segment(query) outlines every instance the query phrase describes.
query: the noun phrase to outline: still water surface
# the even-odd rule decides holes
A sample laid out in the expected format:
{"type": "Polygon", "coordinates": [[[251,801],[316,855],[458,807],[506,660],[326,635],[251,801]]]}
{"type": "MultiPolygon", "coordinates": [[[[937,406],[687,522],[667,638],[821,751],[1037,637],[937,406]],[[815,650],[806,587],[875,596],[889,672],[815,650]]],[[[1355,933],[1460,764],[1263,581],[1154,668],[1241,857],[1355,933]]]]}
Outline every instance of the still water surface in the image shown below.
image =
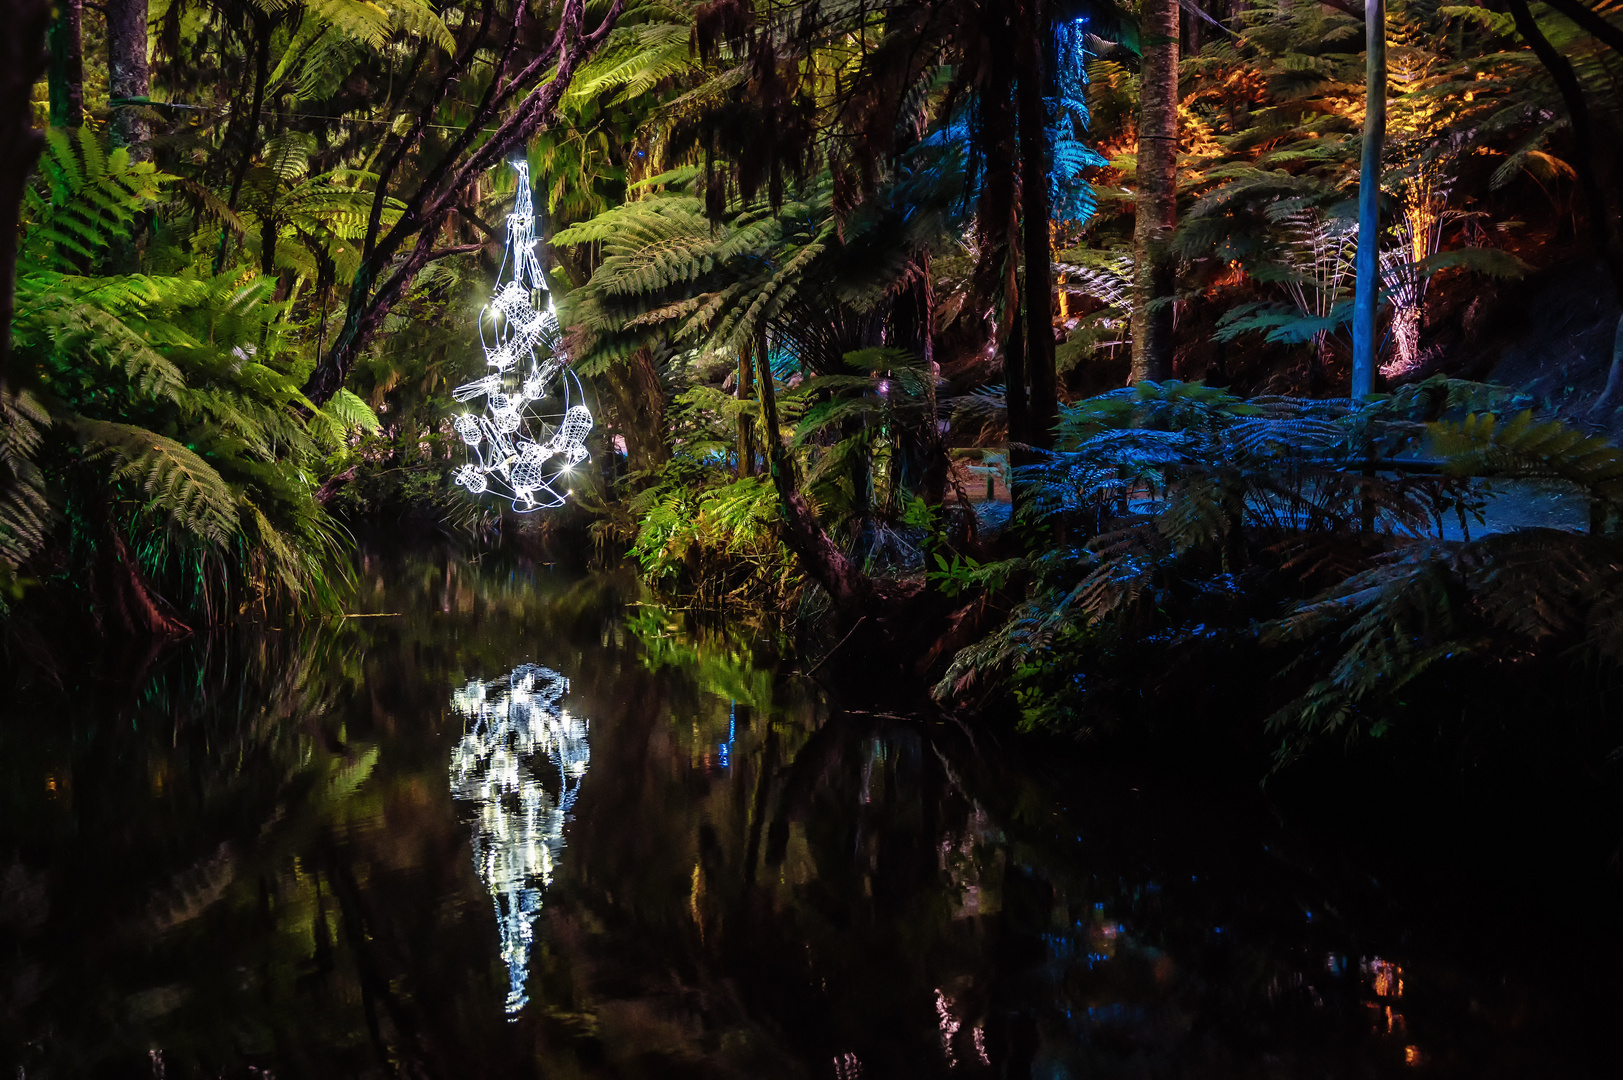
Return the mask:
{"type": "Polygon", "coordinates": [[[1619,979],[1612,947],[1444,872],[1429,879],[1383,862],[1378,845],[1354,849],[1291,829],[1249,789],[1224,796],[1024,761],[954,728],[834,710],[770,650],[744,636],[690,628],[618,578],[567,579],[518,564],[422,554],[364,559],[361,617],[318,628],[192,641],[157,663],[74,673],[63,692],[7,707],[0,741],[0,1075],[23,1077],[1091,1077],[1618,1076],[1619,979]]]}

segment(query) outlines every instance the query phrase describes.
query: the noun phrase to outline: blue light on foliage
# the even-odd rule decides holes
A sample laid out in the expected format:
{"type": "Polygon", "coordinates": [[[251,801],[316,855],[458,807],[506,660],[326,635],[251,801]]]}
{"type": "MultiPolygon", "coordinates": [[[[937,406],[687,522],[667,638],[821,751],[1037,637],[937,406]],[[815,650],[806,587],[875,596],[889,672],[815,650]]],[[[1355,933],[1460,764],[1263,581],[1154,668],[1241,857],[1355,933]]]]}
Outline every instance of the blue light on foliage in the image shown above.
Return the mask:
{"type": "Polygon", "coordinates": [[[1086,65],[1088,54],[1085,45],[1087,17],[1078,17],[1070,21],[1058,23],[1055,28],[1054,96],[1047,98],[1052,159],[1050,174],[1051,217],[1058,220],[1085,222],[1096,212],[1097,204],[1092,186],[1084,177],[1084,169],[1107,165],[1106,160],[1081,140],[1090,120],[1084,95],[1088,80],[1086,65]]]}

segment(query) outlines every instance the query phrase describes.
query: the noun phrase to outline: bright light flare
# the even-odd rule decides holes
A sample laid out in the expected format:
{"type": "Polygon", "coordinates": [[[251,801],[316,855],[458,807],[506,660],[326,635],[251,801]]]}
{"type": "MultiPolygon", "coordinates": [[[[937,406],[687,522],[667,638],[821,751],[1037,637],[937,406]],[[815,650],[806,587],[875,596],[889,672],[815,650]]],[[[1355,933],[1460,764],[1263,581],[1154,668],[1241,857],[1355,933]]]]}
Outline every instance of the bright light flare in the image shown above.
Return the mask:
{"type": "Polygon", "coordinates": [[[476,495],[487,491],[510,500],[514,511],[525,512],[560,506],[572,492],[558,490],[559,480],[589,456],[584,443],[594,424],[585,403],[571,403],[572,397],[585,397],[578,378],[570,370],[556,311],[535,250],[535,216],[527,163],[522,160],[511,163],[519,177],[514,209],[508,217],[507,246],[490,301],[481,312],[477,324],[488,367],[496,370],[454,389],[451,397],[461,403],[484,398],[484,411],[457,414],[452,427],[468,448],[469,461],[455,472],[454,481],[476,495]],[[551,395],[555,378],[564,404],[555,427],[534,406],[551,395]],[[538,347],[546,350],[546,360],[537,358],[538,347]]]}

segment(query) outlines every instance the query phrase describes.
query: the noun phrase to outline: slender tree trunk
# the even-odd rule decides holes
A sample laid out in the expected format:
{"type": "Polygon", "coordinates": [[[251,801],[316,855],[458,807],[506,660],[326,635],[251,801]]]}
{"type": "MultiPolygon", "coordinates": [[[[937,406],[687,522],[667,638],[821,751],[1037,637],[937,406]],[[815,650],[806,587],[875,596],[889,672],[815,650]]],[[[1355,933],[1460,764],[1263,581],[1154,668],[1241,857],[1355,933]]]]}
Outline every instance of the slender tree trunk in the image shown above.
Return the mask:
{"type": "Polygon", "coordinates": [[[1179,0],[1141,0],[1140,23],[1143,43],[1137,166],[1138,189],[1135,204],[1134,249],[1135,259],[1131,381],[1171,379],[1173,372],[1173,299],[1176,288],[1176,261],[1169,244],[1175,227],[1178,135],[1178,56],[1179,0]]]}
{"type": "Polygon", "coordinates": [[[6,33],[0,35],[0,384],[4,381],[9,356],[11,325],[14,306],[15,269],[20,208],[32,168],[44,144],[43,135],[31,125],[31,91],[45,64],[44,42],[51,15],[50,0],[14,0],[7,9],[6,33]]]}
{"type": "Polygon", "coordinates": [[[827,590],[836,607],[848,620],[865,618],[873,592],[873,583],[830,538],[796,488],[792,462],[783,445],[773,381],[768,362],[768,344],[764,330],[757,341],[759,380],[767,461],[783,515],[783,540],[799,559],[803,568],[827,590]]]}
{"type": "Polygon", "coordinates": [[[1021,29],[1022,59],[1017,87],[1021,156],[1021,194],[1025,283],[1025,360],[1030,388],[1028,434],[1031,444],[1046,448],[1052,445],[1052,430],[1059,414],[1052,309],[1053,286],[1050,219],[1048,114],[1043,95],[1046,86],[1044,36],[1048,31],[1047,6],[1044,0],[1025,0],[1026,24],[1021,29]]]}
{"type": "Polygon", "coordinates": [[[1026,464],[1030,461],[1027,452],[1020,447],[1031,444],[1032,428],[1026,382],[1024,325],[1020,316],[1019,299],[1013,264],[1011,263],[1003,316],[1009,323],[1004,342],[1005,399],[1008,422],[1008,439],[1011,464],[1026,464]]]}
{"type": "Polygon", "coordinates": [[[1353,354],[1351,396],[1359,400],[1373,391],[1378,335],[1380,200],[1381,164],[1385,138],[1387,74],[1386,53],[1385,0],[1366,0],[1366,107],[1360,173],[1353,323],[1353,354]]]}
{"type": "Polygon", "coordinates": [[[83,124],[82,0],[56,0],[56,10],[48,35],[50,58],[48,81],[51,126],[77,128],[83,124]]]}
{"type": "MultiPolygon", "coordinates": [[[[746,412],[741,412],[738,419],[737,434],[737,477],[743,478],[754,474],[755,443],[752,418],[746,412]]],[[[740,402],[748,402],[753,396],[753,368],[748,350],[741,350],[738,363],[736,397],[740,402]]]]}
{"type": "Polygon", "coordinates": [[[142,160],[150,159],[149,128],[143,114],[150,91],[148,56],[148,0],[108,0],[106,10],[108,46],[109,94],[113,108],[111,133],[113,145],[128,147],[132,158],[142,160]]]}

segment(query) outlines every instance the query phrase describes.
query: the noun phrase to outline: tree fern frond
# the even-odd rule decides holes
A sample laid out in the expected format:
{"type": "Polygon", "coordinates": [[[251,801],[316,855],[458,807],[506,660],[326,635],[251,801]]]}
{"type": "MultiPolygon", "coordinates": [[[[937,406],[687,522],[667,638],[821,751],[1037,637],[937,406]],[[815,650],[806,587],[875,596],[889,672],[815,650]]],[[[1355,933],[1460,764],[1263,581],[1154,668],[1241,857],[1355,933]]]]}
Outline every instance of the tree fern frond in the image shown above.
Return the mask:
{"type": "Polygon", "coordinates": [[[73,416],[67,421],[95,456],[105,455],[119,459],[113,475],[136,484],[149,497],[145,508],[185,532],[219,546],[225,543],[238,526],[236,500],[227,484],[209,464],[182,444],[140,427],[73,416]]]}

